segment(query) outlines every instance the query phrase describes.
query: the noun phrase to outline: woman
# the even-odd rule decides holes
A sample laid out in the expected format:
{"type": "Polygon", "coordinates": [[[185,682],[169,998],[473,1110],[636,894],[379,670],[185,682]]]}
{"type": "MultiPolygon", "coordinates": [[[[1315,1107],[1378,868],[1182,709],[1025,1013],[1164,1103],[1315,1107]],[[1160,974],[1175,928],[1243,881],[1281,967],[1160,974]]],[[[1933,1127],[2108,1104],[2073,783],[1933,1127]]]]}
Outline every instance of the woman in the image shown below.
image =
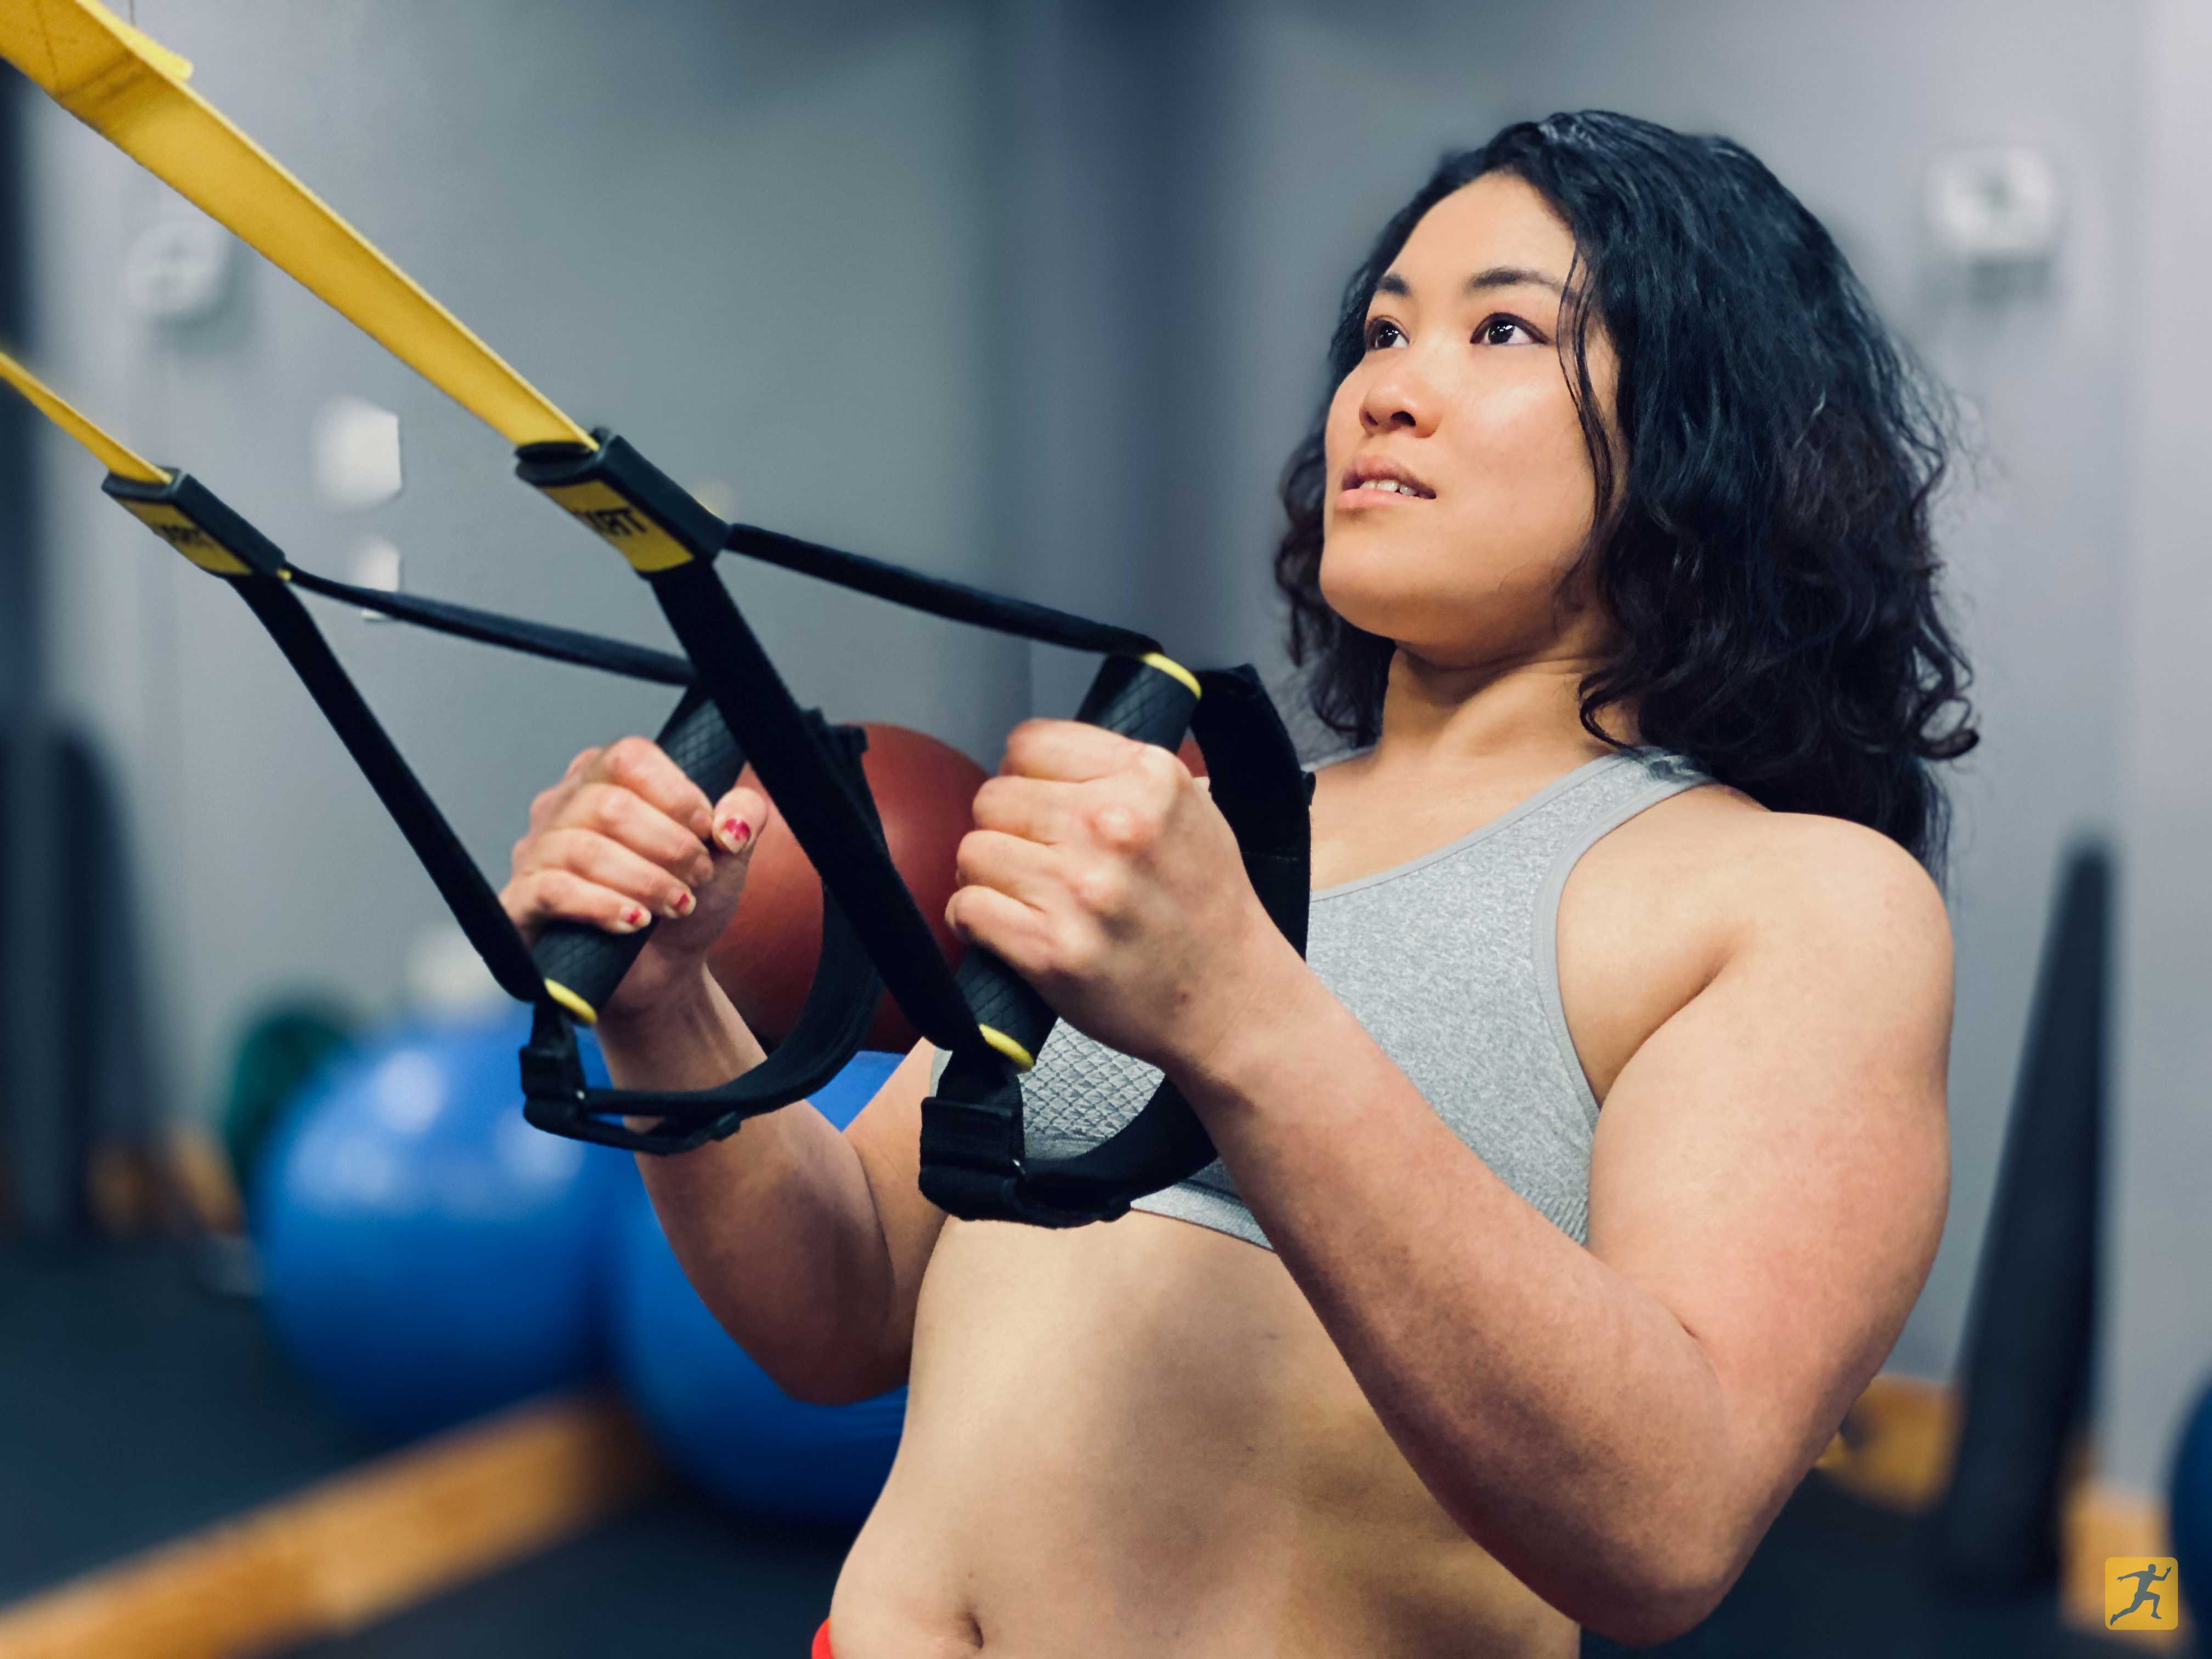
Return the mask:
{"type": "MultiPolygon", "coordinates": [[[[1170,755],[1068,721],[1025,723],[976,800],[949,921],[1032,978],[1065,1018],[1030,1085],[1036,1134],[1095,1140],[1164,1070],[1206,1121],[1222,1164],[1115,1223],[1063,1232],[947,1220],[917,1193],[918,1115],[933,1054],[921,1044],[844,1135],[802,1105],[644,1172],[686,1271],[734,1337],[794,1395],[835,1401],[911,1383],[897,1465],[847,1561],[818,1650],[860,1659],[993,1651],[1036,1656],[1572,1655],[1579,1625],[1632,1642],[1680,1632],[1711,1609],[1892,1345],[1930,1264],[1946,1206],[1950,944],[1939,889],[1944,811],[1927,764],[1965,751],[1961,662],[1936,612],[1927,501],[1942,468],[1942,427],[1819,223],[1740,148],[1606,113],[1518,125],[1442,165],[1355,274],[1334,343],[1334,391],[1285,482],[1291,526],[1277,560],[1316,708],[1352,750],[1317,770],[1310,957],[1302,961],[1267,925],[1209,796],[1170,755]]],[[[599,1027],[623,1085],[703,1087],[757,1063],[762,1053],[702,965],[734,908],[769,805],[745,789],[711,805],[647,742],[585,752],[535,805],[506,902],[526,931],[555,916],[660,928],[599,1027]]]]}

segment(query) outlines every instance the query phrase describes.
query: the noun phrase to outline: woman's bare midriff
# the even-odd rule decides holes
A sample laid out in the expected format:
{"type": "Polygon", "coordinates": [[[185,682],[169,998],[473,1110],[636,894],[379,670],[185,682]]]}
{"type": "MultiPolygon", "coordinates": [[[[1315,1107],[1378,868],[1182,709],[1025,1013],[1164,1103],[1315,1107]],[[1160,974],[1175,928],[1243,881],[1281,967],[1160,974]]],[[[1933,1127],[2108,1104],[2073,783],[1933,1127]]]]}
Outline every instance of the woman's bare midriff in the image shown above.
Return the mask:
{"type": "MultiPolygon", "coordinates": [[[[946,1223],[920,1289],[903,1439],[887,1486],[846,1560],[830,1613],[838,1659],[963,1659],[981,1650],[1008,1659],[1572,1659],[1578,1630],[1472,1540],[1431,1497],[1383,1429],[1311,1307],[1275,1253],[1196,1224],[1138,1211],[1109,1224],[1055,1232],[1000,1223],[946,1223]]],[[[1578,863],[1562,896],[1557,931],[1562,999],[1577,1051],[1600,1100],[1638,1045],[1704,983],[1726,921],[1724,891],[1731,829],[1763,811],[1733,792],[1706,786],[1660,804],[1602,839],[1578,863]]],[[[1431,802],[1381,800],[1349,763],[1323,769],[1314,804],[1314,883],[1319,889],[1412,859],[1496,815],[1542,781],[1514,784],[1440,815],[1431,802]]]]}
{"type": "Polygon", "coordinates": [[[831,1611],[838,1659],[923,1659],[972,1654],[1275,1659],[1573,1655],[1577,1632],[1468,1538],[1428,1494],[1383,1431],[1312,1310],[1273,1253],[1212,1230],[1139,1211],[1112,1224],[1051,1233],[998,1223],[946,1224],[921,1291],[904,1437],[889,1483],[847,1560],[831,1611]]]}

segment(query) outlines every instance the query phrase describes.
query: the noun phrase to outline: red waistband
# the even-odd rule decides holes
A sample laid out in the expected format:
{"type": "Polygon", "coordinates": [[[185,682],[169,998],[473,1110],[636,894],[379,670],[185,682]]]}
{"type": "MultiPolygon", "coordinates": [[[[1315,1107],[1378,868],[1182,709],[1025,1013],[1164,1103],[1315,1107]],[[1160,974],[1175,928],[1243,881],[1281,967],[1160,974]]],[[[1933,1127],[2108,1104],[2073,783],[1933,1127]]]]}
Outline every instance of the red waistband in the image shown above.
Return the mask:
{"type": "Polygon", "coordinates": [[[836,1659],[831,1644],[830,1623],[826,1619],[816,1634],[811,1649],[811,1659],[836,1659]]]}

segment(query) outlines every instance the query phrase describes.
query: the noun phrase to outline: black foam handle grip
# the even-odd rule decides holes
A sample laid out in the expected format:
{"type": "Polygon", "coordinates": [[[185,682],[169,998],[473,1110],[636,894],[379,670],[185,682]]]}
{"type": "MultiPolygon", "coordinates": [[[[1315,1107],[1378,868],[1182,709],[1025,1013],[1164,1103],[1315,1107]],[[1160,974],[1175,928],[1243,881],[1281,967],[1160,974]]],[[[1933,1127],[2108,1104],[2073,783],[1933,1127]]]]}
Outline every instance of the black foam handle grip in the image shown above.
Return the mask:
{"type": "MultiPolygon", "coordinates": [[[[1133,738],[1173,750],[1189,729],[1199,696],[1195,678],[1163,656],[1111,657],[1103,665],[1075,718],[1133,738]]],[[[1057,1018],[1045,1000],[1011,968],[990,951],[976,947],[964,957],[956,981],[987,1041],[1022,1072],[1029,1071],[1057,1018]]]]}
{"type": "MultiPolygon", "coordinates": [[[[553,1000],[588,1023],[595,1020],[657,927],[652,921],[634,933],[619,935],[586,923],[558,921],[546,927],[533,951],[533,960],[553,1000]]],[[[713,803],[718,802],[743,770],[745,757],[710,698],[686,696],[659,733],[656,742],[713,803]]]]}

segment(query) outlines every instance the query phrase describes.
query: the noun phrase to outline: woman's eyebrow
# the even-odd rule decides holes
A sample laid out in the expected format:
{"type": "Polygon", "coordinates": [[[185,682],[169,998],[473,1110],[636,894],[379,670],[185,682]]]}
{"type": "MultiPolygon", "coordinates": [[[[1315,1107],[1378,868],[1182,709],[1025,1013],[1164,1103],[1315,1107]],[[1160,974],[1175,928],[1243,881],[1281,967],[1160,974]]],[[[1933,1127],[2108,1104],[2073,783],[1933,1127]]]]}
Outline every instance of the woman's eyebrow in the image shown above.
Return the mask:
{"type": "MultiPolygon", "coordinates": [[[[1560,282],[1547,274],[1533,269],[1509,266],[1493,266],[1477,271],[1468,278],[1462,288],[1463,295],[1471,295],[1494,289],[1525,285],[1540,286],[1558,294],[1564,293],[1560,282]]],[[[1376,282],[1376,293],[1411,298],[1411,289],[1406,279],[1395,271],[1387,273],[1376,282]]]]}

